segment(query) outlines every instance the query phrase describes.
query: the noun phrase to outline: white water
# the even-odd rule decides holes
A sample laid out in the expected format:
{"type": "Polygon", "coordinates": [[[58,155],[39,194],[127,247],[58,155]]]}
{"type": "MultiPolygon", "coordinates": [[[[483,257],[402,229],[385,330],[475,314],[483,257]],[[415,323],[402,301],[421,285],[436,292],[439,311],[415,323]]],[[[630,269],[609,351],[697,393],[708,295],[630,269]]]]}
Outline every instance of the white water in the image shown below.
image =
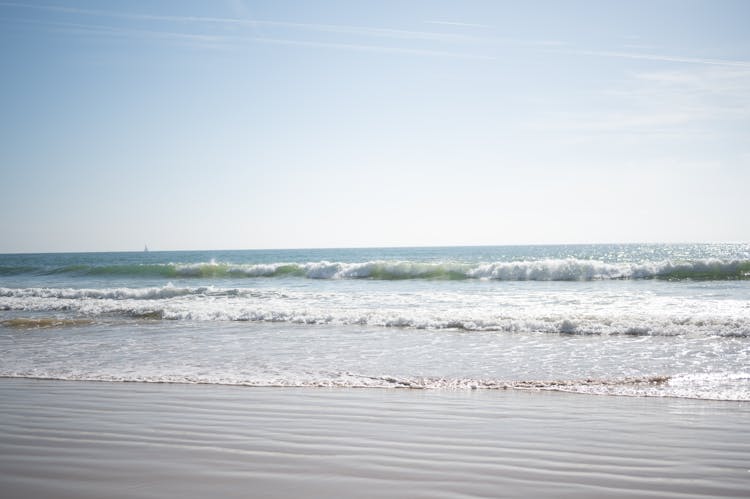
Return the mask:
{"type": "Polygon", "coordinates": [[[546,389],[610,395],[664,396],[726,400],[750,400],[750,281],[743,277],[747,247],[604,247],[544,247],[479,249],[328,250],[254,253],[122,254],[0,256],[0,347],[0,376],[92,380],[234,384],[258,386],[323,386],[466,390],[471,389],[546,389]]]}
{"type": "Polygon", "coordinates": [[[429,284],[399,283],[367,288],[262,288],[178,287],[171,285],[160,287],[83,289],[63,288],[0,288],[0,310],[39,312],[50,311],[94,317],[117,314],[129,317],[145,317],[197,321],[239,321],[398,327],[425,329],[459,329],[463,330],[581,334],[736,336],[750,337],[750,305],[739,292],[746,287],[743,283],[726,283],[723,289],[706,288],[699,284],[648,284],[613,282],[601,282],[582,284],[550,283],[543,288],[523,283],[512,283],[502,287],[479,283],[471,285],[445,282],[429,284]]]}

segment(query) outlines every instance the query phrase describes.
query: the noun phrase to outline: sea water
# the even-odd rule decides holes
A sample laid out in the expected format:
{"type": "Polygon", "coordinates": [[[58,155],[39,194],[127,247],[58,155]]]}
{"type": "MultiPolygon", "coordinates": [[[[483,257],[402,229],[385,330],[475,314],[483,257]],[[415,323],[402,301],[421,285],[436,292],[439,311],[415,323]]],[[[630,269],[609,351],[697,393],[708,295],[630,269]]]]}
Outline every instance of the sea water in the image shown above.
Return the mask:
{"type": "Polygon", "coordinates": [[[750,400],[750,244],[604,245],[153,252],[0,255],[0,377],[276,386],[372,387],[451,390],[490,389],[560,390],[593,394],[682,397],[721,400],[750,400]]]}

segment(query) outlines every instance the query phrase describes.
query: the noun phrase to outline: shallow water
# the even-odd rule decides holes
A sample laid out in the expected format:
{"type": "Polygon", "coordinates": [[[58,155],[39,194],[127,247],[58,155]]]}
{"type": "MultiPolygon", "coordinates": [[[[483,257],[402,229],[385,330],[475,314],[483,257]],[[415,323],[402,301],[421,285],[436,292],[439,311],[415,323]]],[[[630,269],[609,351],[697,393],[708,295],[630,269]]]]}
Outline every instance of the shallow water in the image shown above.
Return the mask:
{"type": "Polygon", "coordinates": [[[546,389],[602,394],[699,398],[721,400],[750,400],[750,250],[748,245],[593,245],[519,247],[132,253],[0,256],[0,376],[83,380],[156,381],[274,386],[337,386],[454,389],[546,389]]]}

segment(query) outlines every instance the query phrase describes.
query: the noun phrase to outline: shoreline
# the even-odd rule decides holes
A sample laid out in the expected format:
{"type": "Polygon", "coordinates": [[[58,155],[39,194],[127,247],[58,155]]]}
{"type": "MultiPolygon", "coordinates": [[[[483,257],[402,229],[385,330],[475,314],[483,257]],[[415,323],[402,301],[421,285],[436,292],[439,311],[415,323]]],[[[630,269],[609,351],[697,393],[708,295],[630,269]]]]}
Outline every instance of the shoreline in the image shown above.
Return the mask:
{"type": "Polygon", "coordinates": [[[0,382],[7,380],[22,380],[60,383],[92,383],[140,385],[211,386],[233,388],[287,390],[335,390],[416,391],[443,392],[459,394],[465,392],[501,392],[508,391],[542,393],[561,393],[571,395],[602,397],[665,399],[735,404],[749,404],[750,400],[694,397],[676,395],[589,392],[566,388],[570,387],[590,385],[601,386],[613,386],[636,383],[657,385],[668,381],[671,377],[667,375],[616,378],[612,380],[583,379],[559,381],[541,380],[494,381],[478,380],[476,385],[464,385],[426,386],[396,383],[390,386],[366,385],[327,385],[277,384],[229,383],[201,381],[151,380],[146,379],[134,380],[123,379],[119,380],[109,379],[85,378],[73,379],[48,377],[0,375],[0,382]]]}
{"type": "Polygon", "coordinates": [[[550,391],[508,390],[401,390],[330,388],[278,388],[237,386],[37,380],[0,378],[0,486],[8,497],[204,497],[210,493],[224,497],[539,497],[742,497],[750,487],[750,440],[745,427],[750,414],[750,404],[700,400],[598,396],[550,391]]]}

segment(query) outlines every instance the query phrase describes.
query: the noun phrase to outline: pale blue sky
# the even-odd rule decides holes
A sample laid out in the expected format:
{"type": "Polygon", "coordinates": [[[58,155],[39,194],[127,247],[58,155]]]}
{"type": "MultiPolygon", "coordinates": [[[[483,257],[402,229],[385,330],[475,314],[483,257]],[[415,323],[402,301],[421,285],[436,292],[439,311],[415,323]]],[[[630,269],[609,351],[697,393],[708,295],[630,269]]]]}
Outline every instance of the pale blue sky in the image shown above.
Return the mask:
{"type": "Polygon", "coordinates": [[[491,1],[328,1],[18,2],[0,2],[0,252],[140,250],[145,242],[153,249],[205,249],[612,242],[749,241],[750,231],[750,1],[509,2],[491,1]]]}

